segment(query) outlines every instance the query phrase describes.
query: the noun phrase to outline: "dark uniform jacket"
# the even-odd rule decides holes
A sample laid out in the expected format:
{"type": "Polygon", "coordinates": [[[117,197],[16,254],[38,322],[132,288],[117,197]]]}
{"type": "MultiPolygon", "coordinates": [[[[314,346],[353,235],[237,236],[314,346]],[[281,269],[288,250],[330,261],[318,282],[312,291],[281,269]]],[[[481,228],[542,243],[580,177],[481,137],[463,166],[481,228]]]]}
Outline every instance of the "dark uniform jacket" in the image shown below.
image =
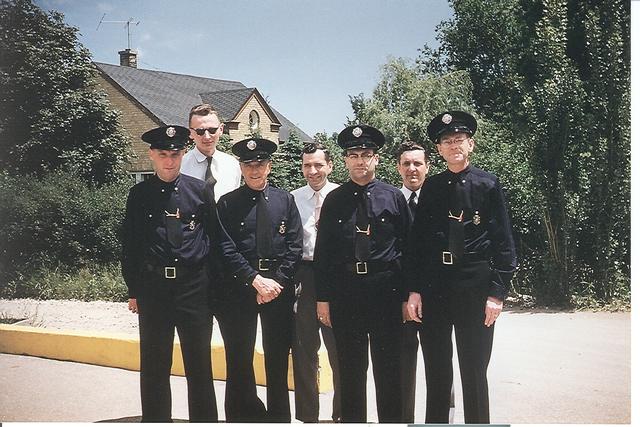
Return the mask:
{"type": "Polygon", "coordinates": [[[335,287],[346,273],[345,264],[355,263],[356,215],[358,198],[362,191],[369,191],[369,214],[371,229],[371,254],[368,262],[390,263],[391,267],[401,273],[401,262],[411,221],[407,203],[400,190],[375,178],[373,181],[363,187],[350,180],[326,195],[321,212],[314,254],[314,265],[318,301],[330,301],[335,292],[335,287]]]}
{"type": "Polygon", "coordinates": [[[211,250],[224,258],[229,269],[236,275],[250,281],[255,277],[256,273],[236,250],[235,246],[220,224],[215,207],[210,198],[210,192],[205,189],[205,182],[181,173],[174,182],[166,183],[154,175],[149,180],[136,184],[129,192],[123,226],[123,243],[122,272],[130,298],[136,298],[143,283],[144,275],[149,273],[149,266],[155,267],[172,266],[188,268],[200,268],[207,261],[211,250]],[[174,248],[168,243],[165,222],[165,213],[169,199],[176,192],[182,225],[183,243],[179,248],[174,248]]]}
{"type": "MultiPolygon", "coordinates": [[[[268,275],[283,286],[292,286],[296,265],[302,257],[302,241],[303,237],[301,221],[293,196],[289,193],[281,189],[268,185],[264,191],[267,200],[269,213],[272,226],[271,234],[272,238],[272,254],[267,258],[277,260],[278,266],[273,274],[268,275]]],[[[221,221],[242,255],[256,268],[258,259],[256,236],[256,202],[260,192],[255,191],[244,185],[239,188],[222,196],[218,203],[218,209],[221,221]]],[[[237,275],[231,270],[227,276],[227,285],[233,287],[229,292],[236,293],[248,283],[242,277],[237,275]]]]}
{"type": "Polygon", "coordinates": [[[407,275],[410,290],[423,293],[437,292],[448,286],[487,286],[488,295],[502,299],[506,297],[511,279],[516,268],[516,258],[511,226],[503,190],[496,176],[475,167],[470,166],[461,172],[456,174],[448,170],[427,179],[422,188],[410,240],[408,252],[407,275]],[[455,182],[463,183],[464,256],[450,265],[443,264],[443,252],[449,251],[449,212],[452,208],[451,196],[455,182]]]}

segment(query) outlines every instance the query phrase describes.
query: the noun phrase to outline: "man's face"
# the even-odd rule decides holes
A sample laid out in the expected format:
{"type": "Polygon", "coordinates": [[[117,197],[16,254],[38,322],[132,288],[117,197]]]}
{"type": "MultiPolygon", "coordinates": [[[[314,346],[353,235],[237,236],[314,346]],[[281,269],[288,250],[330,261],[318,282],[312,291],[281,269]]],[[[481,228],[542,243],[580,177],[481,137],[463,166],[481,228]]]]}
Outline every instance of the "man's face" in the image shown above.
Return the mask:
{"type": "Polygon", "coordinates": [[[263,190],[265,187],[267,182],[267,178],[271,170],[271,160],[264,160],[262,161],[254,161],[247,163],[241,162],[240,165],[242,175],[247,186],[253,190],[258,191],[263,190]]]}
{"type": "Polygon", "coordinates": [[[320,190],[327,183],[327,177],[332,171],[333,165],[331,161],[327,162],[325,154],[322,150],[317,150],[313,153],[303,153],[302,158],[302,169],[303,175],[310,186],[315,191],[320,190]]]}
{"type": "Polygon", "coordinates": [[[375,170],[379,161],[379,156],[375,153],[373,149],[363,149],[360,148],[348,150],[345,159],[345,163],[348,170],[351,180],[360,185],[364,185],[372,181],[375,177],[375,170]]]}
{"type": "Polygon", "coordinates": [[[223,126],[215,114],[210,114],[205,116],[193,115],[189,123],[190,129],[190,137],[194,140],[199,151],[207,156],[211,156],[215,151],[219,139],[223,131],[223,126]],[[209,131],[213,129],[217,129],[212,133],[209,131]],[[199,135],[198,132],[204,132],[203,135],[199,135]]]}
{"type": "Polygon", "coordinates": [[[474,141],[467,133],[461,132],[455,133],[447,133],[440,137],[437,146],[438,152],[445,160],[449,168],[455,171],[459,171],[465,168],[469,162],[469,157],[474,148],[474,141]]]}
{"type": "Polygon", "coordinates": [[[181,162],[184,154],[184,150],[171,150],[149,149],[149,156],[152,162],[157,175],[162,181],[170,182],[176,179],[180,171],[181,162]]]}
{"type": "Polygon", "coordinates": [[[429,170],[429,164],[426,160],[426,153],[422,150],[410,150],[402,153],[397,166],[398,171],[402,178],[404,186],[412,191],[416,191],[421,187],[425,180],[429,170]]]}

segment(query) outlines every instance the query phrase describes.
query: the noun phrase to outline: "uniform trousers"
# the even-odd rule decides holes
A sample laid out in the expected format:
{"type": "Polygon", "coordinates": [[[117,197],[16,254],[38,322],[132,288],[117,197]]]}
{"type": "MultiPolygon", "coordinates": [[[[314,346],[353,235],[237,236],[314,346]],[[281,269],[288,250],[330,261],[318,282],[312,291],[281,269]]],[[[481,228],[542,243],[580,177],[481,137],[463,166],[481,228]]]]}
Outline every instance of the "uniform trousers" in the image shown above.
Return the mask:
{"type": "Polygon", "coordinates": [[[291,422],[287,377],[288,373],[288,358],[291,347],[293,316],[294,293],[291,286],[284,286],[280,296],[269,303],[257,305],[254,289],[247,289],[242,296],[222,302],[216,312],[224,342],[227,367],[227,382],[225,394],[225,413],[227,422],[291,422]],[[267,387],[267,399],[266,412],[264,405],[257,396],[253,360],[256,339],[257,317],[258,313],[260,315],[267,387]]]}
{"type": "Polygon", "coordinates": [[[333,375],[333,384],[334,390],[332,419],[337,422],[340,418],[340,381],[335,341],[332,329],[324,325],[317,320],[316,290],[311,262],[302,262],[297,270],[294,282],[300,284],[300,290],[295,304],[294,315],[294,336],[292,348],[294,378],[295,386],[295,408],[296,418],[304,422],[310,422],[317,423],[319,415],[319,397],[318,380],[319,362],[318,353],[321,343],[319,333],[320,329],[328,355],[333,375]]]}
{"type": "MultiPolygon", "coordinates": [[[[420,341],[418,338],[422,327],[420,323],[408,321],[403,324],[402,340],[402,391],[403,395],[402,410],[402,423],[413,424],[415,421],[415,400],[416,384],[417,354],[420,341]]],[[[450,401],[449,422],[453,423],[454,418],[455,398],[454,387],[452,383],[450,401]]]]}
{"type": "Polygon", "coordinates": [[[484,326],[486,300],[488,293],[485,286],[456,287],[455,284],[423,296],[423,326],[421,332],[427,380],[427,404],[426,423],[448,423],[450,394],[453,380],[453,368],[452,364],[453,350],[451,336],[454,329],[463,391],[464,423],[490,423],[488,388],[486,375],[492,349],[494,326],[488,327],[484,326]]]}
{"type": "Polygon", "coordinates": [[[211,356],[212,314],[207,303],[207,288],[209,279],[205,268],[201,268],[186,278],[166,279],[159,276],[148,276],[138,297],[140,345],[140,374],[142,413],[142,422],[171,422],[171,398],[170,379],[175,329],[179,337],[188,389],[189,421],[194,422],[217,422],[218,418],[213,382],[211,356]]]}
{"type": "Polygon", "coordinates": [[[398,282],[397,273],[390,271],[360,275],[346,272],[339,278],[330,302],[330,314],[337,348],[340,376],[342,422],[367,422],[367,398],[366,394],[367,374],[370,347],[376,391],[378,422],[401,422],[401,387],[400,368],[402,320],[400,291],[398,286],[393,286],[398,282]]]}

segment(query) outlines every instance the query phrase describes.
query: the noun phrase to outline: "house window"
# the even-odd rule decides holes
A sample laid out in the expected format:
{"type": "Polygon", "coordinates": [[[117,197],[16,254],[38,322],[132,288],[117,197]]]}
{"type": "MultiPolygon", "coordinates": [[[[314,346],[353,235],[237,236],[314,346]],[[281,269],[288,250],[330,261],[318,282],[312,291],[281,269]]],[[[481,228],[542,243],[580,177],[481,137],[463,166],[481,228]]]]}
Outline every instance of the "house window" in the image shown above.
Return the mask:
{"type": "Polygon", "coordinates": [[[139,183],[140,182],[145,181],[154,175],[154,172],[136,172],[131,174],[131,176],[135,179],[135,183],[139,183]]]}
{"type": "Polygon", "coordinates": [[[252,110],[249,115],[249,128],[251,132],[256,132],[259,128],[260,122],[260,118],[258,113],[256,110],[252,110]]]}

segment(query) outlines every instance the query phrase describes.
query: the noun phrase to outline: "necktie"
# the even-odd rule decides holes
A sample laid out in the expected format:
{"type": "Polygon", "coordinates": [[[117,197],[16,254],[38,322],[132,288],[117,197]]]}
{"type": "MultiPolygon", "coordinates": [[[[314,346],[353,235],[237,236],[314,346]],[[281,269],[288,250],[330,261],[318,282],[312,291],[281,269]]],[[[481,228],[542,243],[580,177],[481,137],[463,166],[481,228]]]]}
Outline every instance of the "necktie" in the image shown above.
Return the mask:
{"type": "Polygon", "coordinates": [[[268,204],[264,192],[259,192],[257,196],[256,207],[256,227],[257,253],[258,257],[262,259],[271,257],[272,249],[271,222],[268,208],[268,204]]]}
{"type": "Polygon", "coordinates": [[[179,248],[182,244],[183,239],[182,224],[180,217],[178,198],[178,192],[172,190],[170,192],[165,211],[165,225],[167,232],[167,241],[175,248],[179,248]]]}
{"type": "Polygon", "coordinates": [[[314,218],[316,230],[317,230],[318,223],[319,221],[322,203],[322,200],[319,192],[315,192],[314,195],[315,201],[314,218]]]}
{"type": "Polygon", "coordinates": [[[451,191],[449,217],[448,216],[449,224],[449,251],[453,254],[454,259],[458,260],[462,258],[464,254],[465,243],[464,228],[464,185],[460,180],[460,176],[455,176],[451,191]]]}
{"type": "Polygon", "coordinates": [[[356,261],[368,261],[370,254],[370,233],[371,235],[368,213],[368,201],[366,191],[366,189],[362,189],[357,195],[356,220],[355,252],[356,261]]]}
{"type": "Polygon", "coordinates": [[[410,213],[411,218],[412,222],[414,220],[417,206],[416,198],[417,196],[415,191],[413,192],[412,192],[408,201],[408,205],[410,213]]]}
{"type": "Polygon", "coordinates": [[[214,187],[217,181],[212,172],[212,163],[213,159],[210,155],[208,158],[207,156],[207,166],[205,174],[205,181],[207,184],[207,186],[211,193],[212,197],[214,197],[214,187]]]}

